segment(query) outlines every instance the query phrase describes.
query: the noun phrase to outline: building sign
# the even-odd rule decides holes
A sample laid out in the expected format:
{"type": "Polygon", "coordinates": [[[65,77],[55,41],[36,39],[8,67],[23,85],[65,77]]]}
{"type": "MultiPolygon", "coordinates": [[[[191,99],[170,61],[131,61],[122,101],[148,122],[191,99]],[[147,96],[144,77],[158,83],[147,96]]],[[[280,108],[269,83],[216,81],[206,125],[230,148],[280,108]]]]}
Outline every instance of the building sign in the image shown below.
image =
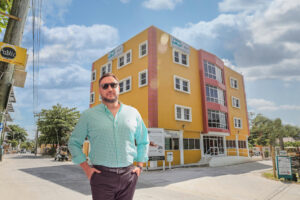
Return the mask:
{"type": "Polygon", "coordinates": [[[121,45],[117,47],[108,53],[108,59],[109,61],[119,56],[123,53],[123,45],[121,45]]]}
{"type": "Polygon", "coordinates": [[[165,138],[164,133],[162,129],[147,129],[149,130],[148,135],[149,133],[149,138],[150,142],[148,154],[149,158],[150,161],[159,160],[165,160],[165,138]]]}
{"type": "Polygon", "coordinates": [[[5,43],[1,42],[0,43],[0,61],[17,65],[25,67],[26,66],[27,58],[27,50],[23,48],[5,43]]]}
{"type": "Polygon", "coordinates": [[[277,156],[277,164],[278,174],[278,178],[282,178],[280,177],[287,178],[292,178],[292,173],[291,162],[290,157],[286,156],[277,156]]]}
{"type": "Polygon", "coordinates": [[[187,54],[190,54],[190,48],[188,44],[187,46],[187,44],[172,36],[171,37],[171,41],[170,39],[171,45],[172,47],[177,49],[187,54]]]}

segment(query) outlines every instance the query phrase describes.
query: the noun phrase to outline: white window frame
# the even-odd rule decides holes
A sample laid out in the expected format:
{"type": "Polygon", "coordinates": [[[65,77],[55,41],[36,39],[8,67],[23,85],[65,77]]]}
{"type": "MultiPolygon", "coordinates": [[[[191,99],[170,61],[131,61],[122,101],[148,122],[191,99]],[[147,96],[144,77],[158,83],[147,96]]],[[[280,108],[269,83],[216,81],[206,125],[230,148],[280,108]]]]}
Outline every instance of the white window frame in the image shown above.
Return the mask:
{"type": "Polygon", "coordinates": [[[237,128],[242,129],[242,122],[241,118],[234,117],[233,120],[234,118],[234,127],[237,128]],[[237,125],[240,123],[240,127],[237,125]],[[239,120],[239,123],[238,122],[239,120]]]}
{"type": "Polygon", "coordinates": [[[118,66],[117,64],[118,68],[119,69],[120,69],[124,67],[132,62],[132,50],[131,49],[127,51],[118,57],[118,66]],[[119,62],[121,57],[123,57],[124,61],[124,65],[120,66],[120,62],[119,62]],[[130,62],[127,62],[127,60],[126,56],[129,52],[130,54],[130,62]]]}
{"type": "Polygon", "coordinates": [[[147,40],[139,44],[139,58],[141,58],[147,55],[148,53],[148,41],[147,40]],[[142,46],[145,45],[146,45],[146,52],[143,56],[142,53],[142,46]]]}
{"type": "Polygon", "coordinates": [[[192,108],[190,107],[179,105],[175,104],[175,120],[182,121],[192,122],[192,108]],[[188,120],[184,119],[184,109],[188,109],[190,113],[190,119],[188,120]],[[181,118],[177,118],[177,108],[180,108],[181,110],[181,118]]]}
{"type": "Polygon", "coordinates": [[[174,47],[172,53],[173,61],[174,63],[182,65],[186,67],[189,67],[189,54],[187,54],[175,48],[174,47]],[[183,54],[187,56],[186,57],[187,64],[183,64],[182,61],[182,56],[183,54]],[[176,62],[175,59],[175,55],[174,57],[175,51],[178,52],[179,58],[179,62],[176,62]]]}
{"type": "Polygon", "coordinates": [[[92,71],[91,78],[91,82],[94,82],[96,79],[96,69],[92,71]]]}
{"type": "Polygon", "coordinates": [[[205,77],[210,78],[216,80],[221,83],[223,84],[224,80],[223,79],[223,73],[224,73],[222,69],[221,69],[216,65],[205,60],[204,61],[204,73],[205,77]],[[209,68],[214,69],[214,73],[209,72],[209,68]]]}
{"type": "Polygon", "coordinates": [[[143,87],[148,85],[148,70],[147,69],[140,72],[139,73],[139,87],[143,87]],[[146,83],[144,84],[141,83],[142,79],[141,80],[141,75],[144,73],[146,73],[146,83]]]}
{"type": "Polygon", "coordinates": [[[123,82],[124,91],[121,92],[120,90],[120,94],[123,94],[128,92],[131,91],[132,87],[132,77],[130,76],[128,77],[127,77],[119,81],[119,87],[121,82],[122,84],[123,82]],[[126,81],[129,80],[130,80],[130,88],[126,90],[126,81]]]}
{"type": "Polygon", "coordinates": [[[99,101],[102,101],[102,98],[100,93],[99,96],[99,101]]]}
{"type": "Polygon", "coordinates": [[[238,89],[239,88],[238,85],[238,80],[232,77],[230,77],[230,84],[231,88],[238,89]],[[234,86],[234,82],[236,82],[236,87],[234,86]]]}
{"type": "Polygon", "coordinates": [[[232,96],[232,106],[236,108],[240,108],[241,104],[240,103],[240,99],[236,97],[232,96]],[[238,102],[238,106],[237,107],[236,102],[238,102]]]}
{"type": "Polygon", "coordinates": [[[90,104],[94,104],[95,102],[95,92],[91,92],[93,93],[90,93],[90,104]]]}
{"type": "Polygon", "coordinates": [[[111,73],[112,71],[112,61],[109,61],[109,62],[101,66],[100,73],[100,77],[102,77],[102,72],[104,68],[106,69],[104,74],[107,73],[111,73]],[[111,67],[110,70],[111,71],[108,71],[108,67],[109,63],[111,67]]]}
{"type": "Polygon", "coordinates": [[[174,90],[190,94],[191,93],[190,90],[191,92],[190,85],[190,80],[180,77],[176,75],[175,74],[173,78],[174,86],[174,90]],[[183,81],[189,82],[188,83],[188,91],[183,90],[183,81]],[[176,88],[176,79],[179,79],[180,81],[180,89],[176,88]]]}

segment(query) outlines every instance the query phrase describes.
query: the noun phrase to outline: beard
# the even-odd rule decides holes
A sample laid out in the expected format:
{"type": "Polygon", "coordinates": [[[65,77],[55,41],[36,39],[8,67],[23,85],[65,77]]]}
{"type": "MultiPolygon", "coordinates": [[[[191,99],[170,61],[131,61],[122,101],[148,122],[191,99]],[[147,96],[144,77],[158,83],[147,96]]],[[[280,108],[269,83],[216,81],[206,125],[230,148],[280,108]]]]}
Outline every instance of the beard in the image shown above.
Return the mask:
{"type": "Polygon", "coordinates": [[[118,101],[118,97],[117,96],[112,99],[110,99],[103,97],[102,96],[102,101],[106,102],[107,103],[116,103],[114,102],[118,101]]]}

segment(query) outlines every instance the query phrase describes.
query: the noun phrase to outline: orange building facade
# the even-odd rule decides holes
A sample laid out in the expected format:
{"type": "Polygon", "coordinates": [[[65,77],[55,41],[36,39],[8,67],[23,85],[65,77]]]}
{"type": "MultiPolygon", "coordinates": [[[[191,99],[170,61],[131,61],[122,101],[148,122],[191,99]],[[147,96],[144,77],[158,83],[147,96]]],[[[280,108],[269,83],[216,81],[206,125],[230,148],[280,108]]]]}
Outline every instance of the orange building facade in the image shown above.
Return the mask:
{"type": "MultiPolygon", "coordinates": [[[[158,130],[165,136],[165,154],[173,152],[173,165],[196,163],[207,156],[248,156],[248,149],[247,140],[249,132],[244,84],[242,75],[225,66],[222,60],[209,52],[195,49],[182,41],[155,27],[151,26],[97,60],[93,63],[90,96],[90,107],[100,104],[101,100],[99,93],[98,81],[103,73],[112,72],[120,79],[120,101],[138,109],[147,127],[151,130],[158,130]]],[[[162,161],[158,161],[158,165],[162,165],[162,161]]]]}

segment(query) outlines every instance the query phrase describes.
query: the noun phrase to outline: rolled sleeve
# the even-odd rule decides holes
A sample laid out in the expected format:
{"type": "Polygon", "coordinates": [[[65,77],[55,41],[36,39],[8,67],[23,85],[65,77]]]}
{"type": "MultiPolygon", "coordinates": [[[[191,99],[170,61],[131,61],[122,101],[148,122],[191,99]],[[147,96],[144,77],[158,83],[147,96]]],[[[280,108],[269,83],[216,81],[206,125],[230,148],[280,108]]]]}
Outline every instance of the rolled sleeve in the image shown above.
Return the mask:
{"type": "Polygon", "coordinates": [[[88,121],[87,116],[83,113],[80,118],[78,122],[75,127],[75,128],[70,137],[68,144],[69,149],[72,156],[72,162],[75,164],[79,164],[86,161],[86,156],[83,152],[82,150],[82,146],[84,142],[87,135],[88,135],[87,122],[88,121]]]}
{"type": "Polygon", "coordinates": [[[136,161],[139,162],[147,162],[148,160],[148,154],[149,144],[148,131],[142,119],[140,117],[139,121],[139,125],[136,132],[135,137],[136,137],[137,149],[137,156],[136,161]]]}

